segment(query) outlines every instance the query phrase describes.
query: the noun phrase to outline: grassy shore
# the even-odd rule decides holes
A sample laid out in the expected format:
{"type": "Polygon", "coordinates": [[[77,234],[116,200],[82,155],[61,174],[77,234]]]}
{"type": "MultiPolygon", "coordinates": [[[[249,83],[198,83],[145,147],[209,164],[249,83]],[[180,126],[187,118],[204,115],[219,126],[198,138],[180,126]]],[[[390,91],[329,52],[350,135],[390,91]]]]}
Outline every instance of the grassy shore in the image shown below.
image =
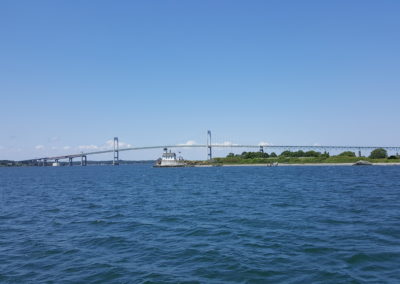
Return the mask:
{"type": "Polygon", "coordinates": [[[375,164],[376,163],[384,164],[387,163],[391,164],[393,163],[400,164],[400,159],[373,159],[365,157],[353,157],[335,156],[326,158],[324,157],[287,157],[265,158],[244,159],[239,157],[213,158],[213,161],[188,161],[188,164],[193,165],[241,165],[264,164],[269,164],[273,163],[284,164],[301,164],[352,164],[356,162],[361,160],[370,162],[375,164]]]}

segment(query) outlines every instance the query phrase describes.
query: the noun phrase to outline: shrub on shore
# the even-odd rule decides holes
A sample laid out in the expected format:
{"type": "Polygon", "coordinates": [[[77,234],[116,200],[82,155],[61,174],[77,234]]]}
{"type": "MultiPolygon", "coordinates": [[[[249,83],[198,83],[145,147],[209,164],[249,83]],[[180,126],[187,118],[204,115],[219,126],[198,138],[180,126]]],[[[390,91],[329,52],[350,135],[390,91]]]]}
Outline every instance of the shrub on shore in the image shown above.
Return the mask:
{"type": "Polygon", "coordinates": [[[349,151],[345,151],[341,153],[337,156],[353,157],[357,157],[356,156],[355,152],[349,151]]]}
{"type": "MultiPolygon", "coordinates": [[[[274,152],[270,154],[259,152],[244,152],[240,154],[229,153],[225,158],[214,158],[218,163],[235,164],[256,164],[273,163],[296,164],[319,163],[356,163],[361,157],[357,157],[355,153],[350,151],[346,151],[335,156],[331,156],[326,152],[322,153],[314,151],[309,151],[305,152],[300,150],[295,152],[287,151],[282,152],[278,157],[274,152]]],[[[372,150],[370,158],[362,157],[363,160],[371,162],[385,163],[390,162],[397,162],[400,158],[395,156],[390,156],[388,159],[386,151],[382,149],[386,152],[372,150]]]]}
{"type": "Polygon", "coordinates": [[[399,159],[399,156],[392,155],[387,158],[392,160],[393,159],[399,159]]]}
{"type": "Polygon", "coordinates": [[[388,157],[387,152],[385,149],[381,148],[376,148],[378,149],[373,150],[370,155],[369,157],[372,159],[379,159],[386,158],[388,157]]]}

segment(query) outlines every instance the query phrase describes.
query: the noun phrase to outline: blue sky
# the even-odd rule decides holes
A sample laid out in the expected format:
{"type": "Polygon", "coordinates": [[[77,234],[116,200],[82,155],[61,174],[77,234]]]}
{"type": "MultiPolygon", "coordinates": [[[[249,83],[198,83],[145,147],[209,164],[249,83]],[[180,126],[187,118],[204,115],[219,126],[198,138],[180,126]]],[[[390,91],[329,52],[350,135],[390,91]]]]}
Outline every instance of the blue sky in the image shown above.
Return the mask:
{"type": "MultiPolygon", "coordinates": [[[[400,95],[400,1],[6,1],[0,2],[0,159],[22,159],[106,147],[108,141],[117,135],[123,143],[137,146],[146,145],[185,143],[189,141],[205,143],[207,129],[212,129],[215,142],[288,144],[375,145],[400,145],[400,95]]],[[[153,152],[123,153],[125,159],[156,158],[153,152]]],[[[205,158],[205,151],[186,153],[189,157],[205,158]]]]}

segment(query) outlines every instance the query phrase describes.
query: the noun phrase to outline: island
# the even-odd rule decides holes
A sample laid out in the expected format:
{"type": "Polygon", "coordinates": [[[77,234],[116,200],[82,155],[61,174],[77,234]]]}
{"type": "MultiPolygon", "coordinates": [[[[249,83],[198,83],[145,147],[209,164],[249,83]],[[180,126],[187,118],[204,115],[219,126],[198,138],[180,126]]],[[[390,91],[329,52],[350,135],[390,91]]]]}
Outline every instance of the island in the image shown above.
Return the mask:
{"type": "Polygon", "coordinates": [[[258,165],[262,166],[291,165],[372,165],[376,164],[383,165],[400,165],[400,157],[398,154],[389,156],[386,150],[382,148],[374,149],[369,156],[357,156],[355,152],[350,151],[346,151],[336,155],[331,155],[327,152],[307,151],[284,151],[278,155],[274,152],[270,153],[262,152],[243,152],[240,154],[229,153],[226,157],[216,157],[209,161],[186,161],[187,164],[193,166],[235,166],[258,165]]]}

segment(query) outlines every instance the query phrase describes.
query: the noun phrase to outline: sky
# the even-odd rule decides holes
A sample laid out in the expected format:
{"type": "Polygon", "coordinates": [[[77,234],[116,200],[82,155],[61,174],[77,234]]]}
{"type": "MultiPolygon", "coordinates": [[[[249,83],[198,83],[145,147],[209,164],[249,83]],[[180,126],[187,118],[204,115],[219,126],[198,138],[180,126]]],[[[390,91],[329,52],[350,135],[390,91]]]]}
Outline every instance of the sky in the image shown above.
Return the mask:
{"type": "MultiPolygon", "coordinates": [[[[400,1],[348,1],[231,1],[100,1],[39,1],[0,0],[0,159],[26,159],[107,148],[114,136],[118,136],[122,146],[144,146],[170,144],[205,143],[207,130],[211,129],[214,143],[292,145],[369,145],[398,146],[400,142],[399,124],[400,120],[400,1]]],[[[151,151],[121,153],[121,159],[155,159],[160,153],[151,151]]],[[[206,158],[206,149],[185,151],[188,158],[206,158]]],[[[112,159],[112,155],[104,155],[98,159],[112,159]]]]}

